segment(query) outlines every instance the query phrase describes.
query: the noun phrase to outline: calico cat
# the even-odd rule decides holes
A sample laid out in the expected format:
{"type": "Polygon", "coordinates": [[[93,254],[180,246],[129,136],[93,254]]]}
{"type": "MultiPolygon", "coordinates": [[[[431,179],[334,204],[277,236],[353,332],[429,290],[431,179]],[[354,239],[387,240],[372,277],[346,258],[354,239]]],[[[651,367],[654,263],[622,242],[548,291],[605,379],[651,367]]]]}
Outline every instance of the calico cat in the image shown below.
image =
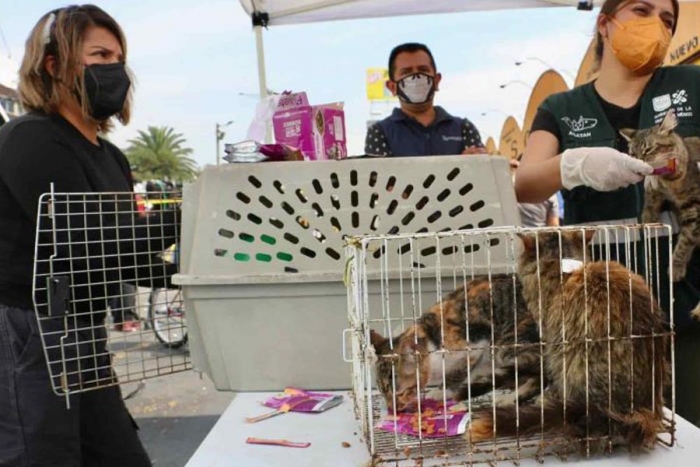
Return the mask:
{"type": "Polygon", "coordinates": [[[474,278],[423,313],[416,322],[391,341],[372,330],[370,334],[371,343],[375,350],[377,386],[385,398],[390,412],[412,410],[417,406],[419,382],[421,391],[429,387],[443,384],[443,348],[445,359],[445,386],[449,397],[459,401],[485,394],[497,389],[511,389],[516,391],[494,403],[497,405],[530,398],[540,392],[540,357],[539,336],[535,322],[527,311],[519,283],[514,276],[494,275],[474,278]],[[493,356],[494,371],[492,371],[491,343],[498,345],[493,356]],[[519,387],[515,388],[516,354],[519,387]],[[517,350],[513,345],[517,340],[521,346],[517,350]]]}
{"type": "Polygon", "coordinates": [[[621,435],[632,452],[653,447],[657,435],[663,428],[663,393],[669,382],[668,343],[660,309],[643,279],[617,262],[584,262],[584,254],[595,231],[565,231],[534,234],[520,234],[524,247],[519,259],[518,272],[527,306],[536,321],[541,322],[544,366],[548,383],[546,391],[538,399],[520,405],[518,414],[510,407],[472,413],[472,423],[466,438],[472,442],[489,440],[496,436],[520,436],[558,431],[577,441],[594,436],[621,435]]]}
{"type": "MultiPolygon", "coordinates": [[[[675,170],[664,174],[648,176],[645,182],[645,200],[642,218],[643,223],[658,223],[662,204],[666,201],[670,202],[680,224],[678,241],[673,251],[672,264],[672,280],[676,282],[682,280],[686,274],[687,265],[695,248],[700,242],[700,171],[697,166],[700,161],[700,138],[696,137],[681,138],[674,130],[678,124],[674,109],[670,109],[660,124],[644,130],[622,129],[621,133],[629,142],[629,154],[656,167],[665,166],[673,157],[676,161],[675,170]]],[[[700,319],[700,303],[691,313],[696,319],[700,319]]]]}

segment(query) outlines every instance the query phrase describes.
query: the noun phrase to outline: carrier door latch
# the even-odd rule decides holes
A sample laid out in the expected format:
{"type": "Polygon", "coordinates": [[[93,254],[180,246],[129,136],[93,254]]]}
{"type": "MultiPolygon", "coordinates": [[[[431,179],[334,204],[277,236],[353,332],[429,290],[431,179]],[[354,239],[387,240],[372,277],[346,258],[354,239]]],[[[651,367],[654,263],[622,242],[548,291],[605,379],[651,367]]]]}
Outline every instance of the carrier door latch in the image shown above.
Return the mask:
{"type": "Polygon", "coordinates": [[[50,316],[61,315],[67,315],[69,312],[69,298],[70,294],[69,277],[65,275],[59,276],[51,276],[47,278],[48,304],[48,313],[50,316]]]}

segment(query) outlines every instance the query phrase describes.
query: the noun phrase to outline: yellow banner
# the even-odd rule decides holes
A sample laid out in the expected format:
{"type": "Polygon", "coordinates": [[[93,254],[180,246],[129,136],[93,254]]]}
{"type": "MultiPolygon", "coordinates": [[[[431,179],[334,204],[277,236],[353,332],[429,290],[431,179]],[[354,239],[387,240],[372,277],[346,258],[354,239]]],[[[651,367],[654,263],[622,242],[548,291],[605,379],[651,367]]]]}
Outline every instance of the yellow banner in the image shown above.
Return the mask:
{"type": "Polygon", "coordinates": [[[366,74],[366,89],[367,99],[370,101],[385,101],[394,99],[390,91],[386,87],[385,83],[389,78],[388,73],[388,69],[384,68],[368,68],[366,74]]]}
{"type": "Polygon", "coordinates": [[[539,107],[546,98],[553,94],[568,91],[568,85],[561,75],[557,72],[551,69],[542,73],[534,86],[527,105],[522,129],[523,135],[523,140],[526,144],[530,131],[531,127],[539,107]]]}
{"type": "Polygon", "coordinates": [[[522,155],[524,150],[523,134],[521,129],[514,117],[510,116],[504,122],[501,133],[499,147],[499,154],[509,157],[511,159],[516,159],[522,155]]]}
{"type": "Polygon", "coordinates": [[[673,65],[687,62],[695,55],[700,53],[700,2],[683,2],[679,4],[679,19],[677,27],[669,48],[664,64],[667,65],[673,65]]]}
{"type": "Polygon", "coordinates": [[[493,155],[498,154],[498,150],[496,146],[496,144],[493,138],[494,137],[488,137],[487,141],[486,142],[485,147],[488,153],[488,154],[493,155]]]}

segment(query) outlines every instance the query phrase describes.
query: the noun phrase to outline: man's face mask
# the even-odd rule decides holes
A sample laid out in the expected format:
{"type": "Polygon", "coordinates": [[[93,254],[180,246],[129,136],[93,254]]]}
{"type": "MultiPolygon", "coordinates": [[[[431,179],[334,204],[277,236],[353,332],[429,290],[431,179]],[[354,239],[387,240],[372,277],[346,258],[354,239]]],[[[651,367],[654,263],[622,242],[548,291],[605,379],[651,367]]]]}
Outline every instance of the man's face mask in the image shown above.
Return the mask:
{"type": "Polygon", "coordinates": [[[411,104],[422,104],[427,102],[432,99],[435,91],[434,86],[434,77],[424,73],[415,73],[404,77],[396,82],[396,94],[402,101],[411,104]]]}
{"type": "Polygon", "coordinates": [[[667,28],[659,17],[635,18],[621,23],[612,18],[617,27],[611,38],[611,49],[621,63],[636,74],[641,75],[649,74],[662,63],[666,55],[671,39],[671,35],[667,28]]]}
{"type": "Polygon", "coordinates": [[[88,103],[89,114],[97,121],[103,121],[118,113],[123,109],[131,82],[123,63],[116,63],[112,64],[98,64],[88,65],[84,67],[84,77],[85,87],[88,103]]]}

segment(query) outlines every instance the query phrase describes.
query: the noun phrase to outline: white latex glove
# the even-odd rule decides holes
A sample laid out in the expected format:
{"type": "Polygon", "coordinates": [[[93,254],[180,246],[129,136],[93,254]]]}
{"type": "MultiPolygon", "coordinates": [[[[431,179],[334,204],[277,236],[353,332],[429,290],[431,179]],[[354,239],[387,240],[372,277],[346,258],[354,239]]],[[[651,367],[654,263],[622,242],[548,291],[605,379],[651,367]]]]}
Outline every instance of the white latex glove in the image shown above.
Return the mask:
{"type": "Polygon", "coordinates": [[[577,186],[584,185],[599,191],[612,191],[642,181],[645,175],[651,174],[653,169],[650,165],[612,148],[604,147],[582,147],[567,150],[562,153],[560,164],[562,183],[564,188],[571,189],[577,186]]]}

